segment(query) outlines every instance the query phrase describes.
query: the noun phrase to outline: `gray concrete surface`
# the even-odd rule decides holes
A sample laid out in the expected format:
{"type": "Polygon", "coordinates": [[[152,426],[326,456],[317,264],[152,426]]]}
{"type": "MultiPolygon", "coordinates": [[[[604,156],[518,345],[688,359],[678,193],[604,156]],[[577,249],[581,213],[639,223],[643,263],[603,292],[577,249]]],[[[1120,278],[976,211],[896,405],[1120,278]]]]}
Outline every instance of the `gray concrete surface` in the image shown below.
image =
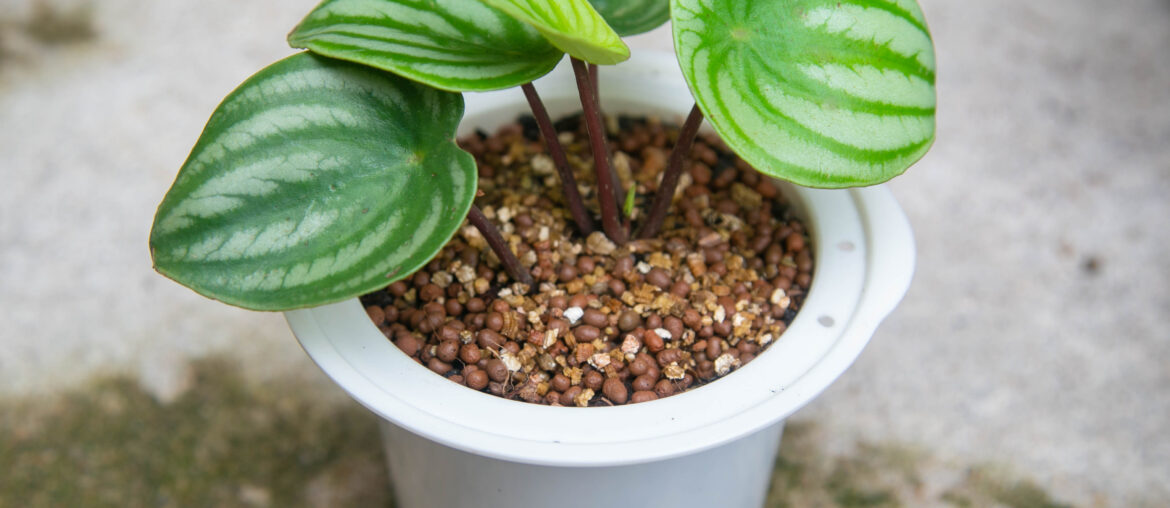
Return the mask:
{"type": "MultiPolygon", "coordinates": [[[[884,326],[854,368],[799,417],[820,421],[833,445],[844,451],[860,441],[900,441],[919,445],[954,463],[996,462],[1026,472],[1059,497],[1085,506],[1168,502],[1170,469],[1170,343],[1170,110],[1170,1],[1136,0],[1103,4],[1086,0],[978,1],[922,0],[938,52],[939,133],[931,154],[892,185],[916,228],[919,251],[918,276],[904,304],[884,326]]],[[[205,300],[151,272],[146,240],[154,209],[216,103],[254,70],[290,52],[282,38],[314,0],[165,2],[93,1],[94,40],[69,43],[40,42],[18,25],[33,11],[34,0],[0,0],[0,358],[0,396],[28,396],[60,391],[106,372],[134,372],[164,401],[190,386],[189,359],[222,352],[245,361],[248,376],[296,375],[327,383],[298,348],[278,315],[250,313],[205,300]]],[[[657,32],[633,42],[637,48],[669,47],[668,34],[657,32]]]]}

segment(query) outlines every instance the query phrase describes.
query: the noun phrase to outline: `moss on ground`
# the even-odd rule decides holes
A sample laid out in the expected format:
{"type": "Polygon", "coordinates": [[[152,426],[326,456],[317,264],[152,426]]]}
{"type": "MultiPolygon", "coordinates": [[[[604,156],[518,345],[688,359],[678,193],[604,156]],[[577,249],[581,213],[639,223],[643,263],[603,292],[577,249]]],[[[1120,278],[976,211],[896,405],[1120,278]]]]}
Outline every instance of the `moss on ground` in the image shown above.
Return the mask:
{"type": "Polygon", "coordinates": [[[5,403],[0,413],[0,507],[187,507],[312,506],[329,507],[390,506],[385,467],[381,454],[375,417],[357,405],[323,404],[303,394],[309,391],[292,381],[270,386],[250,386],[236,372],[236,366],[224,360],[205,360],[194,365],[194,386],[171,403],[160,403],[127,377],[103,379],[84,390],[47,400],[5,403]]]}
{"type": "Polygon", "coordinates": [[[1011,474],[1004,468],[987,465],[960,467],[942,465],[933,460],[927,451],[903,444],[859,444],[851,455],[831,456],[821,448],[822,439],[815,424],[807,422],[791,422],[786,426],[766,505],[770,508],[838,507],[847,508],[885,508],[927,506],[1030,508],[1058,508],[1071,506],[1055,501],[1052,496],[1030,480],[1011,474]],[[952,485],[928,485],[924,479],[927,469],[959,471],[952,485]]]}
{"type": "Polygon", "coordinates": [[[0,8],[0,72],[9,64],[18,63],[29,65],[48,57],[49,50],[66,47],[71,48],[84,47],[96,41],[100,37],[96,19],[96,5],[93,0],[35,0],[31,5],[31,11],[26,15],[20,15],[16,10],[0,8]]]}
{"type": "MultiPolygon", "coordinates": [[[[172,402],[159,402],[129,377],[102,378],[83,390],[43,399],[0,402],[0,508],[81,506],[92,507],[371,507],[392,505],[375,416],[353,403],[323,402],[306,383],[296,380],[260,385],[244,382],[235,363],[218,358],[194,363],[192,387],[172,402]]],[[[1053,508],[1065,506],[1035,484],[994,467],[949,467],[957,479],[946,485],[928,485],[923,476],[941,466],[922,450],[895,444],[862,444],[845,457],[828,454],[815,424],[793,421],[787,426],[766,506],[770,508],[944,506],[966,507],[1053,508]]]]}
{"type": "Polygon", "coordinates": [[[45,45],[72,44],[89,41],[97,37],[94,8],[93,3],[88,1],[64,5],[60,2],[53,2],[46,0],[39,0],[34,3],[31,17],[24,23],[26,31],[32,38],[45,45]]]}

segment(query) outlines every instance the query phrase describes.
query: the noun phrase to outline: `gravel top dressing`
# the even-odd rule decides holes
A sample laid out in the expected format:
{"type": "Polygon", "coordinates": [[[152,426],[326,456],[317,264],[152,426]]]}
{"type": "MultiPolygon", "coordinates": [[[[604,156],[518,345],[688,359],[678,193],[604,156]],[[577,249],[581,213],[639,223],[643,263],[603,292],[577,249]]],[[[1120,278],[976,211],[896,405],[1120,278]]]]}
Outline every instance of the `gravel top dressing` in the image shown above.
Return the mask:
{"type": "MultiPolygon", "coordinates": [[[[538,287],[528,288],[510,279],[478,230],[466,224],[442,252],[422,270],[362,299],[373,322],[403,351],[438,374],[476,390],[531,403],[585,407],[642,402],[676,394],[727,374],[747,363],[781,335],[796,314],[812,279],[813,259],[804,226],[796,220],[771,181],[745,165],[713,135],[703,134],[695,143],[670,216],[654,240],[633,240],[619,247],[597,231],[582,239],[564,208],[553,167],[530,117],[490,134],[480,132],[459,141],[478,161],[482,193],[478,203],[534,278],[538,287]]],[[[679,130],[653,118],[619,118],[607,127],[616,151],[612,159],[623,188],[635,187],[625,209],[636,210],[651,197],[679,130]]],[[[576,117],[567,117],[556,124],[586,202],[595,202],[586,132],[576,117]]]]}

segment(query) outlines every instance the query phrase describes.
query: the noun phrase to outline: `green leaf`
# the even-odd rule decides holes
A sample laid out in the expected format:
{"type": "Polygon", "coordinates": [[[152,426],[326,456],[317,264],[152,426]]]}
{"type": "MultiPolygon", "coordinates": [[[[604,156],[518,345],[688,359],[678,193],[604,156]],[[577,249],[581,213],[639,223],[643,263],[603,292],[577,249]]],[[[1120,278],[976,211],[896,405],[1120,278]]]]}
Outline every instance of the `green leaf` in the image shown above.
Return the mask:
{"type": "Polygon", "coordinates": [[[415,271],[433,257],[457,230],[470,207],[477,186],[474,158],[454,145],[454,132],[463,112],[462,95],[440,91],[375,69],[302,53],[268,66],[231,93],[218,107],[158,209],[149,241],[156,270],[208,297],[255,310],[284,310],[335,302],[380,288],[415,271]]]}
{"type": "Polygon", "coordinates": [[[608,25],[603,17],[585,0],[482,0],[514,17],[531,25],[556,46],[573,57],[599,65],[616,64],[629,58],[629,49],[614,30],[608,25]]]}
{"type": "Polygon", "coordinates": [[[309,49],[323,55],[364,64],[392,72],[443,90],[456,91],[482,91],[509,88],[525,84],[551,71],[564,54],[551,44],[535,29],[478,0],[326,0],[316,8],[289,34],[288,41],[293,47],[309,49]]]}
{"type": "Polygon", "coordinates": [[[760,0],[671,0],[675,48],[685,77],[705,117],[733,150],[760,171],[805,186],[834,188],[878,184],[899,174],[924,155],[933,141],[935,129],[935,63],[932,42],[920,9],[914,0],[794,0],[783,2],[760,0]]]}
{"type": "Polygon", "coordinates": [[[595,9],[619,35],[624,37],[647,32],[664,24],[670,18],[669,0],[589,0],[595,9]]]}

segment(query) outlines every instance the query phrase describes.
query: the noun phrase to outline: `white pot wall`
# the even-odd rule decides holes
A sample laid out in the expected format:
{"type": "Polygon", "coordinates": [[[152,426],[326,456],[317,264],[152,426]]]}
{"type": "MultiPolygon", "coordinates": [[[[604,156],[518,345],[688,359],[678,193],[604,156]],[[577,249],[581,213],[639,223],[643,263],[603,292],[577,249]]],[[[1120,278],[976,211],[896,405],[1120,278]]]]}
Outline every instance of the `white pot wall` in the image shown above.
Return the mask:
{"type": "MultiPolygon", "coordinates": [[[[914,241],[904,214],[885,187],[826,191],[783,185],[782,189],[802,211],[815,251],[816,272],[803,308],[786,333],[754,361],[711,384],[661,400],[624,406],[586,409],[540,406],[497,398],[447,381],[404,355],[370,323],[358,300],[285,313],[305,351],[346,391],[382,418],[391,472],[400,504],[405,507],[506,506],[650,506],[658,498],[666,506],[758,506],[762,502],[784,419],[818,395],[854,361],[882,319],[898,304],[908,287],[914,267],[914,241]],[[706,498],[702,498],[705,485],[721,485],[706,498]]],[[[694,103],[671,54],[642,53],[616,68],[602,67],[601,93],[606,111],[651,114],[680,120],[694,103]]],[[[468,95],[463,133],[478,127],[488,131],[528,110],[522,94],[517,90],[468,95]]],[[[535,84],[553,117],[579,108],[570,74],[563,66],[535,84]]]]}

